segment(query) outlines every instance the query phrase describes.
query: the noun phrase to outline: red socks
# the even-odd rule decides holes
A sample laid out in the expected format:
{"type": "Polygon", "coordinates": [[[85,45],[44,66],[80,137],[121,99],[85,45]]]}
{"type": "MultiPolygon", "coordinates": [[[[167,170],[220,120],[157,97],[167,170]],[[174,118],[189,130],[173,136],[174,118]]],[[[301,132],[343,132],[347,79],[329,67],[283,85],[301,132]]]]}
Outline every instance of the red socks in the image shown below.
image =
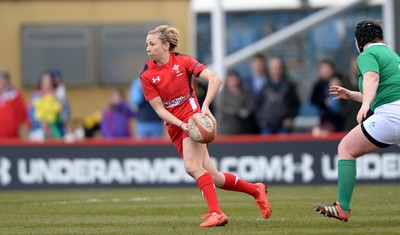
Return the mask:
{"type": "MultiPolygon", "coordinates": [[[[198,178],[196,182],[204,197],[208,205],[209,211],[211,213],[215,212],[218,214],[222,213],[219,206],[218,199],[213,179],[210,173],[207,172],[198,178]]],[[[223,173],[225,177],[225,184],[221,188],[221,189],[246,193],[254,197],[258,197],[260,194],[259,190],[257,186],[241,179],[234,175],[229,173],[223,173]]]]}
{"type": "Polygon", "coordinates": [[[209,211],[210,213],[217,212],[215,213],[220,214],[222,213],[219,206],[218,199],[214,183],[214,181],[210,173],[207,172],[201,176],[196,180],[196,182],[204,197],[208,205],[209,211]]]}
{"type": "Polygon", "coordinates": [[[254,197],[258,197],[260,193],[257,186],[241,179],[238,177],[232,174],[228,173],[223,173],[225,177],[225,183],[221,188],[221,189],[233,191],[242,192],[246,193],[254,197]]]}

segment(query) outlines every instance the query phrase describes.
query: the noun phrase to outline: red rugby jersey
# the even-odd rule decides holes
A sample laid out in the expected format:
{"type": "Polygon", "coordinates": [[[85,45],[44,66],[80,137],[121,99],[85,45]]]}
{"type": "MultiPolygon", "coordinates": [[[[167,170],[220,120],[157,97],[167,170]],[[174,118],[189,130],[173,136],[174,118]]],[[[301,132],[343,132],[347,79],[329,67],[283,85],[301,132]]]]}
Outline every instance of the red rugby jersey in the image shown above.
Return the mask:
{"type": "Polygon", "coordinates": [[[165,108],[175,116],[186,122],[193,112],[198,112],[200,109],[199,104],[196,96],[191,78],[192,73],[196,78],[206,67],[190,56],[172,52],[171,51],[169,61],[165,64],[159,67],[151,58],[146,64],[142,72],[140,77],[143,91],[146,101],[148,101],[158,96],[160,96],[165,108]]]}

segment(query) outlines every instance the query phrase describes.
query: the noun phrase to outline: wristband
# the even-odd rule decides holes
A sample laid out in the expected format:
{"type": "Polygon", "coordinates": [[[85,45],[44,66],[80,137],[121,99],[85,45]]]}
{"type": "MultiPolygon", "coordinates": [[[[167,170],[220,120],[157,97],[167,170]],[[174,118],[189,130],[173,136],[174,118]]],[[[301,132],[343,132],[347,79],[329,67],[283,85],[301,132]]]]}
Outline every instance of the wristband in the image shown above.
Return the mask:
{"type": "Polygon", "coordinates": [[[185,123],[183,122],[179,125],[179,129],[180,127],[182,130],[182,125],[185,123]]]}

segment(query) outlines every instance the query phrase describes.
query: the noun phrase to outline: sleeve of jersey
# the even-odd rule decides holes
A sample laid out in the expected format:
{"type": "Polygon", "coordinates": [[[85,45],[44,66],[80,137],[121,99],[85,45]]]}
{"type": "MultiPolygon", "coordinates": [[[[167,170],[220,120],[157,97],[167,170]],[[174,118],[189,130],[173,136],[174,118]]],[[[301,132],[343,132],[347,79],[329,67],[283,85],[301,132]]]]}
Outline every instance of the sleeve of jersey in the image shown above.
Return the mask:
{"type": "Polygon", "coordinates": [[[207,67],[199,62],[193,58],[189,56],[186,63],[187,63],[187,67],[192,74],[196,77],[198,77],[203,70],[207,68],[207,67]]]}
{"type": "Polygon", "coordinates": [[[147,77],[145,77],[141,76],[140,79],[142,86],[143,94],[146,100],[147,101],[148,101],[158,96],[159,96],[158,90],[152,85],[147,77]]]}
{"type": "Polygon", "coordinates": [[[369,53],[367,54],[362,54],[358,57],[357,62],[358,67],[362,75],[363,75],[367,72],[375,72],[379,74],[380,74],[379,64],[378,63],[374,55],[369,53]]]}

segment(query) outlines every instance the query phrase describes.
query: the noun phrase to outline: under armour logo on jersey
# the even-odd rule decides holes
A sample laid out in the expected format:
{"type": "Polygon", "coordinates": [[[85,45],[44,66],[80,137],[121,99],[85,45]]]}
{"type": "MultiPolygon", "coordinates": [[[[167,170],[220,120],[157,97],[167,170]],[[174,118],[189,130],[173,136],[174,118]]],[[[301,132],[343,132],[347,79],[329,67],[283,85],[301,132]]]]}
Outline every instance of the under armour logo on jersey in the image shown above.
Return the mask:
{"type": "Polygon", "coordinates": [[[181,76],[182,74],[179,70],[179,64],[175,64],[173,67],[173,69],[176,73],[176,76],[181,76]]]}
{"type": "Polygon", "coordinates": [[[160,78],[158,75],[156,78],[152,78],[153,83],[160,82],[160,78]]]}

